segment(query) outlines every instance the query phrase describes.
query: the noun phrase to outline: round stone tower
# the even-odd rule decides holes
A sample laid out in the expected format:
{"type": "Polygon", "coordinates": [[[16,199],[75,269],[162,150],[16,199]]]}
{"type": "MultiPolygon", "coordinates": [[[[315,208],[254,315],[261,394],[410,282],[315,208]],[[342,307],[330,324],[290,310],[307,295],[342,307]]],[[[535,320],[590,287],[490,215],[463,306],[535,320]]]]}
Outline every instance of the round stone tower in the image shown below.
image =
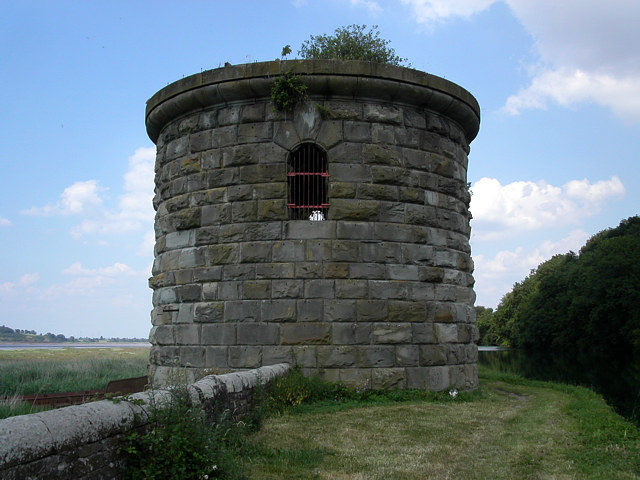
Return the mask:
{"type": "Polygon", "coordinates": [[[153,289],[150,372],[154,385],[162,384],[178,376],[189,380],[208,371],[243,369],[283,362],[299,365],[307,375],[317,373],[330,380],[382,388],[471,389],[477,387],[477,331],[475,319],[467,185],[467,154],[479,127],[479,107],[472,94],[447,80],[408,68],[357,61],[309,60],[264,62],[220,68],[187,77],[160,90],[146,104],[146,132],[157,145],[156,180],[155,260],[150,284],[153,289]],[[307,88],[305,98],[289,113],[275,111],[270,96],[274,80],[292,70],[307,88]]]}

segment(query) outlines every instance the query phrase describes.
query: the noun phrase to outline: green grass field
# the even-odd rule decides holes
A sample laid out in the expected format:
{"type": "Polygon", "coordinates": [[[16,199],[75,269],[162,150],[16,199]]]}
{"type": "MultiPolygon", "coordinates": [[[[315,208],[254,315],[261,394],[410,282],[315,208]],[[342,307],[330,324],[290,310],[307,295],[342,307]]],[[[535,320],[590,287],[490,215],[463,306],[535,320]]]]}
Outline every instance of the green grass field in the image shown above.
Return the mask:
{"type": "MultiPolygon", "coordinates": [[[[0,395],[5,396],[101,389],[111,380],[142,376],[146,374],[149,348],[93,348],[79,349],[75,348],[6,350],[0,352],[0,395]]],[[[36,407],[10,399],[0,403],[0,418],[37,411],[36,407]]]]}
{"type": "Polygon", "coordinates": [[[245,469],[249,478],[260,479],[492,479],[640,479],[640,429],[619,416],[596,394],[585,388],[528,380],[483,369],[479,391],[452,399],[400,402],[378,400],[368,404],[333,404],[325,402],[294,407],[282,415],[268,418],[262,429],[251,437],[244,447],[245,469]]]}

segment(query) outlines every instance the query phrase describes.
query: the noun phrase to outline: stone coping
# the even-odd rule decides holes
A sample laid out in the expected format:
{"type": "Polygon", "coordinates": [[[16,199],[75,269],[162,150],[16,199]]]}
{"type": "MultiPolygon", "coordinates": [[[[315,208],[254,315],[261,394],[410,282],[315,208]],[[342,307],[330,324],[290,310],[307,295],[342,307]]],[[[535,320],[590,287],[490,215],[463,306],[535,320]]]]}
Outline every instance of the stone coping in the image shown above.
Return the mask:
{"type": "Polygon", "coordinates": [[[235,65],[206,71],[183,78],[160,90],[147,101],[145,118],[148,135],[154,143],[167,123],[183,115],[207,108],[259,98],[268,98],[274,78],[290,70],[302,76],[309,96],[354,98],[413,105],[446,116],[460,124],[470,144],[479,130],[480,109],[477,101],[468,91],[456,84],[440,77],[413,69],[385,64],[354,60],[276,60],[272,61],[235,65]]]}
{"type": "MultiPolygon", "coordinates": [[[[150,405],[163,406],[171,402],[172,394],[168,389],[157,389],[131,395],[120,401],[104,400],[32,414],[13,417],[0,420],[0,472],[4,469],[105,439],[147,423],[150,405]]],[[[201,379],[187,387],[192,401],[199,405],[223,392],[234,393],[266,383],[287,372],[290,368],[288,364],[277,364],[256,369],[219,375],[211,375],[201,379]]]]}

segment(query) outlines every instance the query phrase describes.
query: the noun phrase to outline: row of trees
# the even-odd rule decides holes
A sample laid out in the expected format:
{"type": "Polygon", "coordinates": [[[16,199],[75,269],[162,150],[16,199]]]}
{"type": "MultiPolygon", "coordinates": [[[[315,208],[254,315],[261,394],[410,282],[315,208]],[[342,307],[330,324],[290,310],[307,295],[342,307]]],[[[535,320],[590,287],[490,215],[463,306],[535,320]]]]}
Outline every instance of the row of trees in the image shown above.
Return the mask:
{"type": "Polygon", "coordinates": [[[82,337],[77,338],[73,336],[67,337],[62,334],[55,334],[48,332],[44,334],[38,333],[34,330],[18,329],[13,329],[4,325],[0,325],[0,341],[9,342],[57,343],[72,342],[96,342],[100,341],[119,342],[142,342],[148,340],[141,338],[110,338],[106,339],[102,336],[98,338],[82,337]]]}
{"type": "Polygon", "coordinates": [[[640,353],[640,217],[634,216],[621,222],[618,227],[600,232],[592,237],[578,253],[570,252],[564,255],[557,255],[540,265],[521,282],[515,284],[513,290],[504,296],[495,312],[491,308],[477,307],[477,315],[482,344],[502,345],[530,350],[543,349],[568,353],[584,353],[617,352],[621,354],[640,353]]]}

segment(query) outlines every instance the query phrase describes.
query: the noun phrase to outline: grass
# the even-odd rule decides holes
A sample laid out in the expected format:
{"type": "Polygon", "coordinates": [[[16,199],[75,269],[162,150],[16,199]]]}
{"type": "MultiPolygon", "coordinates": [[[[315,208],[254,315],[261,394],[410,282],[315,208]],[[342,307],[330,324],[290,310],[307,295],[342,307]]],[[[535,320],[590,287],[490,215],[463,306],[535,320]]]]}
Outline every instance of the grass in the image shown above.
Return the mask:
{"type": "MultiPolygon", "coordinates": [[[[12,397],[29,394],[103,389],[109,381],[119,379],[146,375],[149,348],[90,348],[84,349],[64,348],[62,349],[29,349],[0,351],[0,395],[12,397]]],[[[18,402],[13,397],[8,400],[0,402],[0,418],[36,412],[43,409],[32,405],[18,402]]]]}
{"type": "Polygon", "coordinates": [[[460,395],[454,400],[445,395],[426,395],[420,399],[411,398],[412,394],[401,396],[371,396],[362,400],[324,401],[290,407],[283,413],[267,419],[262,429],[247,440],[242,449],[248,478],[265,479],[448,479],[625,479],[640,478],[640,429],[613,412],[598,395],[585,388],[552,383],[527,380],[517,376],[481,369],[481,388],[473,394],[460,395]]]}

